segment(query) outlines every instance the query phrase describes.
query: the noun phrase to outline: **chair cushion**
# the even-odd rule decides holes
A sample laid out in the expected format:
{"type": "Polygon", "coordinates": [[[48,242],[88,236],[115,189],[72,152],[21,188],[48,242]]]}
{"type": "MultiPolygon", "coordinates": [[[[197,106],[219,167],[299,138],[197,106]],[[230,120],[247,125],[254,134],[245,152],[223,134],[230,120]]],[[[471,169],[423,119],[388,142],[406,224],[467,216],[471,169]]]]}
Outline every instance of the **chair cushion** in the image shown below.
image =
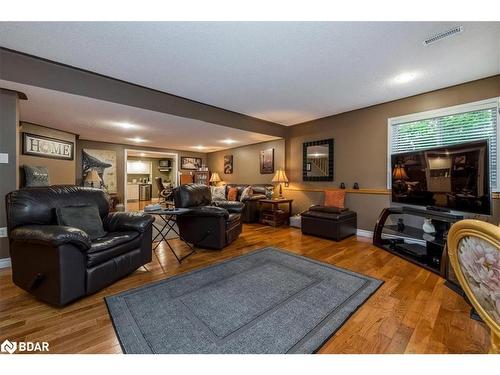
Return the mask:
{"type": "Polygon", "coordinates": [[[97,206],[72,206],[68,207],[62,207],[56,208],[56,213],[58,224],[62,226],[67,226],[77,228],[87,233],[92,241],[93,240],[102,237],[107,233],[104,230],[102,221],[97,206]]]}
{"type": "Polygon", "coordinates": [[[324,206],[331,207],[335,207],[344,208],[345,194],[346,194],[345,190],[325,190],[324,195],[324,206]]]}
{"type": "Polygon", "coordinates": [[[87,253],[87,266],[92,266],[106,261],[112,258],[138,248],[140,245],[139,233],[135,231],[128,231],[124,232],[111,232],[102,237],[92,241],[91,246],[87,253]]]}

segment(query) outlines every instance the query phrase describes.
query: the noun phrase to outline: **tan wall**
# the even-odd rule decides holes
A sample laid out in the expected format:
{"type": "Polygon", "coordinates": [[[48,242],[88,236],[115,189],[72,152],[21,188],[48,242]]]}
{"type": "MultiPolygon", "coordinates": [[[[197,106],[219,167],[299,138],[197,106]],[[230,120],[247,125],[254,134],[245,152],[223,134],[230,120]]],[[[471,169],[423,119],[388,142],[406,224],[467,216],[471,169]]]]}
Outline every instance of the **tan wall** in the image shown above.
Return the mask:
{"type": "Polygon", "coordinates": [[[259,159],[260,155],[260,151],[265,149],[274,148],[274,167],[275,171],[280,168],[283,169],[285,165],[285,139],[271,141],[245,146],[230,149],[211,153],[207,155],[208,160],[207,164],[211,172],[218,172],[221,179],[228,183],[254,184],[271,183],[274,174],[260,174],[260,164],[259,159]],[[224,155],[233,155],[233,174],[224,174],[224,155]]]}
{"type": "MultiPolygon", "coordinates": [[[[407,98],[329,117],[291,127],[286,143],[287,173],[293,188],[310,187],[338,187],[342,181],[350,188],[357,181],[361,188],[373,189],[386,187],[387,159],[387,124],[389,118],[404,115],[477,101],[500,96],[500,75],[407,98]],[[334,138],[334,182],[302,182],[302,142],[334,138]]],[[[382,195],[348,194],[346,204],[358,212],[358,228],[372,230],[381,209],[390,205],[390,197],[382,195]]],[[[323,198],[323,193],[285,190],[287,196],[294,199],[294,211],[299,212],[314,203],[319,203],[323,198]]],[[[500,203],[495,199],[493,221],[500,220],[500,203]]]]}
{"type": "MultiPolygon", "coordinates": [[[[22,169],[23,165],[36,166],[43,166],[48,168],[50,181],[50,185],[67,184],[75,184],[75,159],[71,161],[67,160],[63,160],[27,155],[23,155],[21,150],[19,155],[20,177],[20,186],[22,186],[24,179],[24,172],[22,169]]],[[[76,145],[76,135],[46,127],[25,122],[21,122],[19,134],[20,138],[20,143],[22,146],[22,133],[24,132],[49,137],[72,142],[76,145]]]]}
{"type": "MultiPolygon", "coordinates": [[[[124,189],[124,176],[126,163],[125,158],[125,149],[129,149],[160,152],[173,153],[177,153],[179,156],[179,164],[181,156],[201,157],[204,163],[206,163],[206,154],[202,153],[181,151],[169,149],[156,148],[140,146],[135,146],[111,143],[83,140],[78,140],[76,150],[76,180],[78,185],[82,185],[82,150],[86,148],[108,150],[113,150],[116,152],[117,162],[117,184],[118,196],[123,203],[124,189]]],[[[190,171],[181,171],[182,172],[188,173],[190,171]]]]}

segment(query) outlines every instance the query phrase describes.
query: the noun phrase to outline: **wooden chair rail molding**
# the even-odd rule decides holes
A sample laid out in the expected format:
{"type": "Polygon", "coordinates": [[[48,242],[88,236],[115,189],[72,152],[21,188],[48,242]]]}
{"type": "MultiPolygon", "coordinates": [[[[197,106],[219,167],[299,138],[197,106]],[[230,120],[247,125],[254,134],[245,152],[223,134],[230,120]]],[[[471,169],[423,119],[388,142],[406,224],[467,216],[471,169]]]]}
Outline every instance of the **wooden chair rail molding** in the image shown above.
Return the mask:
{"type": "MultiPolygon", "coordinates": [[[[346,193],[362,194],[385,195],[390,195],[392,190],[380,188],[376,189],[359,189],[345,188],[346,193]]],[[[284,187],[284,190],[292,191],[313,192],[323,192],[326,190],[342,190],[338,188],[320,187],[314,187],[284,187]]],[[[500,199],[500,192],[492,192],[492,199],[500,199]]]]}
{"type": "Polygon", "coordinates": [[[314,187],[284,187],[285,190],[293,191],[314,192],[323,192],[326,190],[345,190],[347,193],[362,194],[389,195],[391,194],[390,190],[381,188],[377,189],[356,189],[348,188],[344,189],[324,187],[314,187]]]}

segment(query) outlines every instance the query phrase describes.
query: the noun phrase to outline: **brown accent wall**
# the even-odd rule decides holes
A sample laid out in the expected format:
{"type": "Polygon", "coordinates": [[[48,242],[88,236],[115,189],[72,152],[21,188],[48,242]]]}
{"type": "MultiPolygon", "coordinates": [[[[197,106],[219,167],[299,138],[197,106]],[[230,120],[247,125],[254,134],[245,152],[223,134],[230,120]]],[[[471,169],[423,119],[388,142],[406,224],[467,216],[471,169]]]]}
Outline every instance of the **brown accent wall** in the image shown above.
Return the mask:
{"type": "MultiPolygon", "coordinates": [[[[24,174],[23,167],[24,165],[35,166],[43,166],[48,168],[50,181],[50,185],[69,184],[75,184],[75,160],[63,160],[27,155],[23,155],[21,150],[19,155],[20,177],[20,186],[23,186],[24,182],[24,174]]],[[[73,142],[76,151],[76,135],[74,134],[38,125],[25,122],[20,122],[19,141],[22,148],[22,133],[24,132],[58,139],[73,142]]]]}
{"type": "MultiPolygon", "coordinates": [[[[387,158],[387,126],[389,118],[477,101],[500,96],[500,75],[487,78],[403,99],[340,114],[293,126],[290,129],[286,144],[287,173],[293,188],[310,187],[331,188],[338,187],[342,181],[348,187],[352,187],[354,182],[358,182],[361,188],[373,189],[386,188],[387,158]],[[333,138],[335,142],[334,157],[334,182],[302,182],[302,142],[333,138]]],[[[346,205],[358,212],[358,228],[372,230],[381,209],[390,205],[390,196],[347,193],[346,205]]],[[[285,190],[286,196],[294,199],[294,212],[300,212],[312,204],[322,202],[323,194],[319,192],[314,192],[285,190]]],[[[500,219],[500,203],[497,198],[494,202],[494,215],[490,220],[497,223],[500,219]]]]}
{"type": "Polygon", "coordinates": [[[207,155],[208,162],[207,162],[210,172],[218,172],[221,179],[228,183],[254,184],[271,183],[274,174],[260,174],[260,164],[259,159],[260,155],[260,151],[265,149],[274,148],[274,167],[275,171],[280,168],[283,169],[285,166],[285,139],[271,141],[254,144],[211,153],[207,155]],[[224,174],[224,155],[233,155],[233,174],[224,174]]]}
{"type": "MultiPolygon", "coordinates": [[[[126,163],[125,158],[125,149],[130,149],[148,151],[176,153],[179,155],[179,164],[181,156],[201,157],[204,163],[206,163],[207,158],[205,153],[190,152],[168,149],[128,145],[85,140],[78,139],[77,143],[76,152],[76,179],[77,185],[82,185],[82,150],[86,148],[106,150],[113,150],[116,152],[117,162],[117,184],[118,196],[123,203],[124,189],[124,176],[126,163]]],[[[189,171],[180,171],[184,173],[189,173],[189,171]]]]}

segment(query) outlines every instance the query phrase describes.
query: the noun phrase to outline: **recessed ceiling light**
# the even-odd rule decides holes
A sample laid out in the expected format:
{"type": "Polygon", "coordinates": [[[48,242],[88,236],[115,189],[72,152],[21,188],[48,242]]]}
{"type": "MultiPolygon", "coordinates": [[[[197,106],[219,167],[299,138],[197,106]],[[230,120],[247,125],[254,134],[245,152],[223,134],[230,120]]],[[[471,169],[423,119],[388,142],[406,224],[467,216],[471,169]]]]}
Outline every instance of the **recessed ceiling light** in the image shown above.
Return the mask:
{"type": "Polygon", "coordinates": [[[145,157],[147,155],[144,153],[140,153],[140,154],[141,157],[145,157]]]}
{"type": "Polygon", "coordinates": [[[199,145],[191,147],[199,150],[205,149],[208,148],[202,145],[199,145]]]}
{"type": "Polygon", "coordinates": [[[227,139],[219,141],[226,144],[233,144],[238,142],[238,141],[231,139],[227,139]]]}
{"type": "Polygon", "coordinates": [[[138,143],[143,143],[148,141],[139,137],[134,137],[136,138],[127,138],[128,140],[138,143]]]}
{"type": "Polygon", "coordinates": [[[140,126],[127,122],[119,122],[115,123],[117,126],[123,129],[136,129],[140,127],[140,126]]]}
{"type": "Polygon", "coordinates": [[[415,79],[417,75],[415,72],[406,72],[398,75],[394,78],[394,82],[400,84],[409,82],[415,79]]]}

